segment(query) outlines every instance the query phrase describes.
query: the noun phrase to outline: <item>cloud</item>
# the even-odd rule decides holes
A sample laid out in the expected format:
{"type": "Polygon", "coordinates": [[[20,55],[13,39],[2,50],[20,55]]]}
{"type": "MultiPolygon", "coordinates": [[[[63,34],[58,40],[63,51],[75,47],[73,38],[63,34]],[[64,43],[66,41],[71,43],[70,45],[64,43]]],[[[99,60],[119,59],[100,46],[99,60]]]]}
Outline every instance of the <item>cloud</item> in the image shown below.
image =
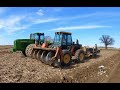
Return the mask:
{"type": "Polygon", "coordinates": [[[40,9],[35,13],[38,15],[43,16],[44,14],[44,13],[42,9],[40,9]]]}
{"type": "Polygon", "coordinates": [[[46,19],[37,19],[33,21],[34,24],[45,23],[49,22],[53,22],[59,20],[58,18],[48,18],[46,19]]]}
{"type": "Polygon", "coordinates": [[[4,24],[3,20],[0,20],[0,28],[1,30],[4,26],[4,24]]]}
{"type": "Polygon", "coordinates": [[[26,29],[28,26],[26,25],[22,25],[21,21],[26,17],[24,16],[19,16],[13,15],[11,16],[10,16],[6,19],[1,19],[0,22],[0,30],[4,30],[5,31],[9,34],[13,33],[20,30],[26,29]]]}
{"type": "Polygon", "coordinates": [[[102,28],[110,28],[112,26],[108,26],[96,25],[88,25],[90,26],[84,25],[86,26],[71,26],[67,27],[69,26],[65,27],[61,27],[50,30],[47,31],[56,31],[63,30],[61,31],[66,30],[72,30],[85,29],[89,29],[102,28]]]}

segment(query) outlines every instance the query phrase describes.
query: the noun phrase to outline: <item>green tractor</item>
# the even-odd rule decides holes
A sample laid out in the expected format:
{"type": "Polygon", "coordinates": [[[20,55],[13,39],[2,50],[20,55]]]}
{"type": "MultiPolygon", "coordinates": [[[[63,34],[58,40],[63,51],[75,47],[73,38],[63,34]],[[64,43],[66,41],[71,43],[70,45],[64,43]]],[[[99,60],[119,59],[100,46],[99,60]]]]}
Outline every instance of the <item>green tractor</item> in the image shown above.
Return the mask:
{"type": "Polygon", "coordinates": [[[28,56],[30,56],[32,49],[35,45],[37,46],[41,46],[44,42],[45,39],[44,34],[45,33],[31,33],[30,35],[30,39],[18,39],[14,41],[14,45],[12,51],[14,52],[18,51],[22,51],[23,55],[28,56]]]}

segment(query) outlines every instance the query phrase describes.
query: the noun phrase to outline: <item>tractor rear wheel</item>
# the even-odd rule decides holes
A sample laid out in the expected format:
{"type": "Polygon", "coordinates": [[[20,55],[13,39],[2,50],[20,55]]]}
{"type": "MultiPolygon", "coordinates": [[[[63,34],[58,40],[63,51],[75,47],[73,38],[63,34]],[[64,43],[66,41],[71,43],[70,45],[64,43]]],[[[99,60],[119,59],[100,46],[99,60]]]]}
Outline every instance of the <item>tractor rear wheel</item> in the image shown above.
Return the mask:
{"type": "Polygon", "coordinates": [[[70,65],[72,61],[72,57],[70,52],[67,50],[62,50],[63,54],[63,60],[61,62],[61,66],[69,66],[70,65]]]}
{"type": "Polygon", "coordinates": [[[25,50],[25,52],[26,56],[31,57],[32,49],[33,51],[34,44],[31,44],[27,46],[25,50]]]}
{"type": "Polygon", "coordinates": [[[78,63],[81,62],[79,63],[83,63],[85,58],[84,51],[80,49],[79,49],[75,52],[75,56],[76,58],[78,63]]]}

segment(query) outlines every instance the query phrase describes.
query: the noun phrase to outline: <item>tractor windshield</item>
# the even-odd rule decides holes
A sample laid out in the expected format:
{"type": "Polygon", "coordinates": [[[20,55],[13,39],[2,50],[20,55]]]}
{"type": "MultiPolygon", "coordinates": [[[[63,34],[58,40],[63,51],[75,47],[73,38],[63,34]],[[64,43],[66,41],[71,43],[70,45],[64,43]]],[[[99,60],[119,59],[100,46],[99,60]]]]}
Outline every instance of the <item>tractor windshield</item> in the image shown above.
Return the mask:
{"type": "Polygon", "coordinates": [[[40,35],[40,41],[43,42],[44,42],[44,35],[40,35]]]}
{"type": "Polygon", "coordinates": [[[60,46],[61,45],[61,41],[62,35],[60,34],[56,34],[54,38],[54,45],[56,46],[60,46]]]}
{"type": "Polygon", "coordinates": [[[35,40],[38,41],[39,41],[39,35],[37,34],[35,34],[35,40]]]}

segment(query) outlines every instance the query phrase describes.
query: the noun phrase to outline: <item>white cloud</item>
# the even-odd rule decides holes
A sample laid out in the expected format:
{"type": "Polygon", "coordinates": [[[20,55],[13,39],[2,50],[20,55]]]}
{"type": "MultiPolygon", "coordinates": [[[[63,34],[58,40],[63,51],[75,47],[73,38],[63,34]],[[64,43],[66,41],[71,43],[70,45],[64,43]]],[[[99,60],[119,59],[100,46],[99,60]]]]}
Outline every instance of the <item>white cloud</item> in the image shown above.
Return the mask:
{"type": "Polygon", "coordinates": [[[73,30],[84,29],[88,29],[101,28],[110,28],[112,26],[108,26],[96,25],[88,25],[90,26],[84,25],[86,26],[74,26],[64,27],[54,28],[56,29],[48,30],[49,31],[53,31],[66,30],[73,30]]]}
{"type": "Polygon", "coordinates": [[[13,15],[15,16],[10,16],[6,19],[1,19],[0,22],[0,29],[5,31],[9,34],[13,33],[20,30],[26,29],[28,27],[26,25],[22,25],[21,22],[25,17],[26,16],[17,16],[13,15]]]}
{"type": "Polygon", "coordinates": [[[49,22],[53,22],[59,20],[58,18],[48,18],[46,19],[37,19],[33,21],[34,24],[45,23],[49,22]]]}
{"type": "Polygon", "coordinates": [[[4,24],[3,20],[0,20],[0,29],[4,27],[4,24]]]}
{"type": "Polygon", "coordinates": [[[44,14],[44,13],[42,9],[40,9],[35,13],[38,15],[43,16],[44,14]]]}

